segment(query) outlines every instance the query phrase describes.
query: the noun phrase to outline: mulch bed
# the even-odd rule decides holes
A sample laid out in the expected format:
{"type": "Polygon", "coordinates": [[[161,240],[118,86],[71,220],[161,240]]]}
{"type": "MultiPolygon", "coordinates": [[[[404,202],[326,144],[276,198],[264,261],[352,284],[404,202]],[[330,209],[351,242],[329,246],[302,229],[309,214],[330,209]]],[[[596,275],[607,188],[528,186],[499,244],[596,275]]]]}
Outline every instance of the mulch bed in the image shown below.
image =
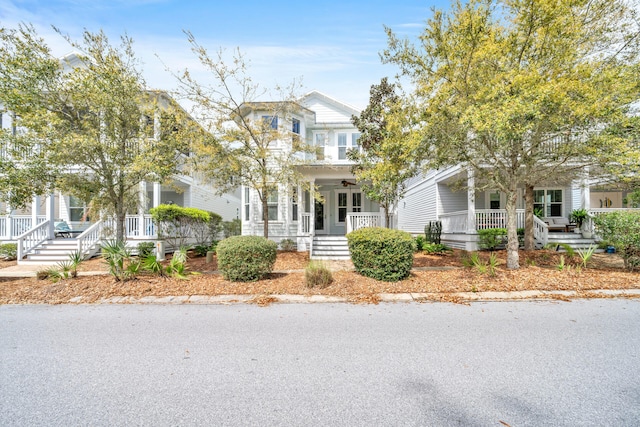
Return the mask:
{"type": "MultiPolygon", "coordinates": [[[[115,296],[129,296],[133,297],[198,295],[209,296],[225,294],[256,295],[264,299],[271,294],[325,295],[343,297],[353,302],[377,303],[379,293],[437,293],[445,301],[450,293],[461,292],[539,290],[573,290],[586,294],[592,289],[625,289],[640,288],[640,274],[625,271],[618,255],[596,254],[586,268],[581,268],[579,257],[570,258],[557,252],[545,251],[520,252],[520,270],[506,270],[505,265],[506,252],[498,251],[498,266],[494,274],[483,273],[472,267],[465,267],[462,260],[468,255],[460,250],[444,255],[428,255],[419,253],[414,256],[414,269],[406,280],[394,283],[384,282],[364,277],[347,268],[349,263],[327,263],[333,269],[333,283],[324,289],[310,288],[305,285],[304,269],[308,261],[308,253],[280,252],[273,272],[267,279],[246,283],[235,283],[224,280],[220,274],[212,274],[217,268],[216,262],[207,265],[205,257],[190,258],[187,264],[188,270],[197,273],[184,280],[140,274],[137,279],[124,282],[115,282],[111,276],[82,276],[53,283],[49,280],[2,278],[0,282],[0,304],[44,303],[53,304],[67,303],[74,298],[82,296],[81,303],[93,303],[115,296]],[[565,268],[559,271],[560,256],[565,258],[565,268]],[[429,267],[454,267],[454,269],[437,270],[429,267]]],[[[107,270],[102,259],[92,259],[81,264],[81,271],[107,270]]],[[[490,253],[480,252],[481,259],[487,262],[490,253]]],[[[0,269],[16,263],[0,262],[0,269]]]]}

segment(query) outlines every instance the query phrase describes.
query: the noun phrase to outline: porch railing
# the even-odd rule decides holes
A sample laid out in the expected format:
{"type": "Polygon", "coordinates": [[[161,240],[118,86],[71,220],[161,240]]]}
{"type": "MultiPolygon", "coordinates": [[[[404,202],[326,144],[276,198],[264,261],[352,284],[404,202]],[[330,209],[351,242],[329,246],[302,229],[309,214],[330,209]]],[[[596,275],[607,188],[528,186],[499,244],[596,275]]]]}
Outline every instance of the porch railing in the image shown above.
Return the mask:
{"type": "MultiPolygon", "coordinates": [[[[490,209],[488,210],[476,210],[476,230],[495,228],[507,228],[507,215],[506,210],[490,209]]],[[[522,209],[516,209],[516,218],[517,228],[524,228],[525,220],[525,211],[522,209]]]]}
{"type": "Polygon", "coordinates": [[[383,220],[382,215],[378,212],[354,212],[350,213],[347,213],[346,221],[347,229],[347,234],[358,229],[368,227],[379,227],[383,225],[383,220]]]}
{"type": "Polygon", "coordinates": [[[45,220],[33,228],[18,236],[17,241],[17,258],[19,261],[41,244],[50,238],[49,233],[49,221],[45,220]]]}
{"type": "Polygon", "coordinates": [[[310,235],[311,231],[311,214],[309,213],[302,213],[301,216],[302,227],[301,230],[303,235],[310,235]]]}
{"type": "Polygon", "coordinates": [[[534,215],[533,220],[534,218],[534,224],[533,228],[535,241],[540,243],[542,247],[546,246],[548,242],[548,225],[538,217],[534,215]]]}
{"type": "MultiPolygon", "coordinates": [[[[31,215],[18,215],[14,216],[0,216],[0,239],[7,240],[12,240],[18,236],[28,231],[32,228],[32,221],[33,219],[31,215]]],[[[45,221],[46,217],[42,215],[37,217],[37,221],[36,225],[45,221]]]]}
{"type": "Polygon", "coordinates": [[[468,212],[466,211],[462,211],[440,214],[439,219],[442,224],[442,232],[449,233],[465,233],[467,230],[467,218],[468,212]]]}
{"type": "MultiPolygon", "coordinates": [[[[152,218],[149,214],[142,215],[142,222],[140,215],[127,215],[125,218],[124,229],[125,237],[128,239],[132,238],[153,239],[157,238],[156,233],[155,225],[152,218]]],[[[104,227],[110,228],[115,235],[116,226],[117,226],[115,218],[108,218],[104,220],[104,227]]]]}
{"type": "Polygon", "coordinates": [[[98,244],[102,239],[103,221],[98,221],[92,225],[77,237],[77,249],[78,253],[82,255],[83,258],[87,258],[93,254],[92,252],[98,244]]]}

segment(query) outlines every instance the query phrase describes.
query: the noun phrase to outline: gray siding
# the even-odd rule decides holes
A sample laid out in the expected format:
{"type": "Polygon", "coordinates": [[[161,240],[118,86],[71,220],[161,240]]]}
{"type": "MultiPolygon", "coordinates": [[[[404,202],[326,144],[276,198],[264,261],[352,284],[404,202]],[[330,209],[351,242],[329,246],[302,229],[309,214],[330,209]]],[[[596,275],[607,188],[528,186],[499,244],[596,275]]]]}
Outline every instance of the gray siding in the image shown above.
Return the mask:
{"type": "Polygon", "coordinates": [[[439,207],[439,213],[448,213],[467,210],[468,208],[468,198],[466,190],[454,191],[450,187],[445,184],[438,183],[439,207]]]}
{"type": "Polygon", "coordinates": [[[429,221],[437,220],[436,201],[436,185],[433,176],[431,177],[408,189],[404,198],[400,201],[397,212],[397,228],[408,232],[415,235],[424,233],[424,225],[429,221]]]}

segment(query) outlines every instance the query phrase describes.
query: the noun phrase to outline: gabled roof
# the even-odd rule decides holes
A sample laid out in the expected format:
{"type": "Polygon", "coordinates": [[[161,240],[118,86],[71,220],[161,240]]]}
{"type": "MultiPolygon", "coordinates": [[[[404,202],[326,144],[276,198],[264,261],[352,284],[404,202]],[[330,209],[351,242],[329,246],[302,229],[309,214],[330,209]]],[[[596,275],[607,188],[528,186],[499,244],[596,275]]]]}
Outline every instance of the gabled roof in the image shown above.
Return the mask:
{"type": "Polygon", "coordinates": [[[360,114],[360,110],[355,107],[340,101],[330,96],[316,90],[314,90],[302,96],[298,102],[304,106],[307,100],[313,98],[317,98],[327,103],[332,105],[341,110],[343,110],[349,113],[349,115],[356,115],[356,116],[360,114]]]}
{"type": "MultiPolygon", "coordinates": [[[[282,105],[286,102],[284,101],[272,101],[264,102],[259,101],[255,102],[246,102],[241,104],[239,108],[241,116],[245,116],[253,111],[277,111],[282,109],[277,106],[282,105]]],[[[295,111],[302,115],[306,115],[313,116],[315,113],[312,111],[296,102],[289,101],[290,111],[295,111]]]]}

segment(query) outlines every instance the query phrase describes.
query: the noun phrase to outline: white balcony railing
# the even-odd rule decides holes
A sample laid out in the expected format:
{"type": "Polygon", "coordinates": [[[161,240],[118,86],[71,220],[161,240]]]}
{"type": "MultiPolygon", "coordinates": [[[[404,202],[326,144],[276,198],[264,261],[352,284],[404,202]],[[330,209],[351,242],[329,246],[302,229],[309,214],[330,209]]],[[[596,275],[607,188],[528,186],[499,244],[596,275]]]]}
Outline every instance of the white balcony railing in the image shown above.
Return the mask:
{"type": "Polygon", "coordinates": [[[311,217],[310,213],[302,213],[301,216],[301,223],[302,221],[301,227],[301,231],[303,235],[309,235],[311,232],[311,217]]]}
{"type": "Polygon", "coordinates": [[[347,234],[358,229],[368,227],[379,227],[383,225],[383,219],[382,215],[378,212],[354,212],[350,213],[347,213],[346,221],[347,229],[347,234]]]}

